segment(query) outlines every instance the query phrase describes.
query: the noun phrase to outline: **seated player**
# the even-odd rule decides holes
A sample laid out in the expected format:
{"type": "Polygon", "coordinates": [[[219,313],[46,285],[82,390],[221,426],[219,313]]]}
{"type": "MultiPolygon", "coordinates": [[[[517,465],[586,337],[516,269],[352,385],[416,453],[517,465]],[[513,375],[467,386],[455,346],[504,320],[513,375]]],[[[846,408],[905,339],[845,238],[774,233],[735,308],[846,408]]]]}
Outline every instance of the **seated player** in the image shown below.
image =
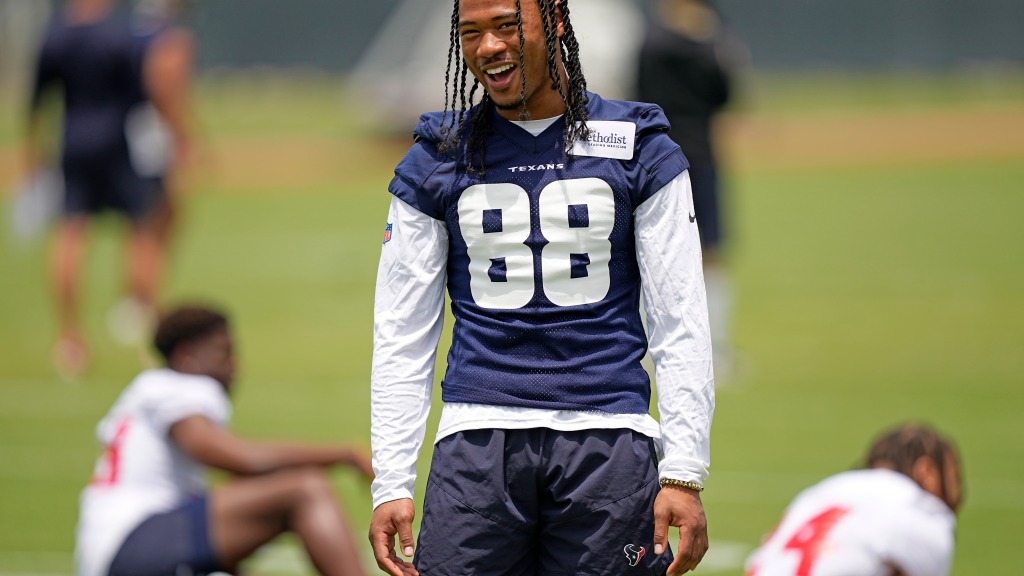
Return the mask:
{"type": "Polygon", "coordinates": [[[319,574],[364,576],[358,551],[325,473],[325,467],[347,463],[368,478],[373,475],[369,459],[361,449],[343,445],[321,447],[279,442],[254,442],[237,437],[226,428],[231,412],[229,394],[236,369],[229,321],[220,313],[203,307],[181,307],[168,314],[157,326],[154,342],[167,367],[142,372],[127,387],[96,429],[104,448],[91,482],[82,493],[76,548],[77,576],[194,576],[218,571],[235,573],[241,561],[282,532],[293,532],[302,543],[319,574]],[[209,491],[203,476],[208,466],[237,474],[237,478],[209,491]]]}
{"type": "Polygon", "coordinates": [[[939,576],[948,574],[951,567],[954,542],[955,515],[961,501],[959,460],[951,443],[927,426],[907,424],[886,433],[873,444],[867,457],[867,469],[844,472],[826,479],[800,493],[788,507],[781,522],[747,561],[747,576],[939,576]]]}

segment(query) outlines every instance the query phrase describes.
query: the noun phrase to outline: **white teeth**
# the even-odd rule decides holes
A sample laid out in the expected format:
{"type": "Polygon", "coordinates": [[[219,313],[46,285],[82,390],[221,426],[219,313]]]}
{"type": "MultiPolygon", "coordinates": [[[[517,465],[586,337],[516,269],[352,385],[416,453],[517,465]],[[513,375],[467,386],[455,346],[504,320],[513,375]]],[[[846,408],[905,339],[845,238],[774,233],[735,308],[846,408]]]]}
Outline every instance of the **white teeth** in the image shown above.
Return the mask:
{"type": "Polygon", "coordinates": [[[507,64],[502,66],[492,69],[485,71],[489,75],[494,75],[502,73],[511,69],[514,67],[512,64],[507,64]]]}

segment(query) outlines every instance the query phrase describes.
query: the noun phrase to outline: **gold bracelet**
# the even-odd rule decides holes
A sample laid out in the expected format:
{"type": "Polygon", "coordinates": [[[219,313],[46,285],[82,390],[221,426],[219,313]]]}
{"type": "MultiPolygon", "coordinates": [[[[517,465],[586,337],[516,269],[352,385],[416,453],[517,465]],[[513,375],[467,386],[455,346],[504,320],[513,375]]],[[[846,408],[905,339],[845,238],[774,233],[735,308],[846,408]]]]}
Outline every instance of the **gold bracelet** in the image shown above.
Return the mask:
{"type": "Polygon", "coordinates": [[[694,481],[685,481],[669,478],[662,478],[658,481],[661,487],[674,487],[690,489],[699,493],[703,491],[704,489],[703,485],[694,481]]]}

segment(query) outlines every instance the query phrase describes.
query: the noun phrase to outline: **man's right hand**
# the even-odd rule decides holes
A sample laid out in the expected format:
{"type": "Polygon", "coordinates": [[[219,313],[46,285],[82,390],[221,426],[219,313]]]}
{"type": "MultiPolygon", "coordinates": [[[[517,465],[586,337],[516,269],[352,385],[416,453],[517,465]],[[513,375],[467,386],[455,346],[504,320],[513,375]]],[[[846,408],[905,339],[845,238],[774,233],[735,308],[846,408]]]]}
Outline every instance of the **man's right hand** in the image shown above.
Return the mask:
{"type": "Polygon", "coordinates": [[[374,509],[369,530],[369,540],[378,566],[383,572],[396,576],[418,576],[419,574],[411,562],[403,560],[397,554],[395,548],[395,536],[397,535],[404,556],[412,558],[415,545],[412,534],[412,524],[415,514],[415,509],[413,500],[406,498],[383,503],[374,509]]]}

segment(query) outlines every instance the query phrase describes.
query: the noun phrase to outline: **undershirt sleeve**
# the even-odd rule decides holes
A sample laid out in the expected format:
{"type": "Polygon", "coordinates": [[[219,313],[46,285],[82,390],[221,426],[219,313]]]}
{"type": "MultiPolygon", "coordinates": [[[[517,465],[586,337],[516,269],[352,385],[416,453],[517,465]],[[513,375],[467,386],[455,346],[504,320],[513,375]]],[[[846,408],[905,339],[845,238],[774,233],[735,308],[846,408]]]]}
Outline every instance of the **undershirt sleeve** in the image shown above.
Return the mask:
{"type": "Polygon", "coordinates": [[[445,224],[417,210],[397,197],[392,197],[387,223],[390,233],[382,248],[377,277],[374,308],[374,343],[371,374],[371,440],[375,478],[371,487],[374,508],[387,501],[413,497],[417,458],[424,440],[427,416],[430,408],[436,355],[444,318],[446,268],[449,240],[445,224]]]}
{"type": "Polygon", "coordinates": [[[710,460],[710,431],[715,401],[711,343],[699,235],[694,217],[692,193],[688,171],[683,171],[639,207],[634,214],[637,255],[641,273],[651,355],[654,361],[661,429],[665,456],[660,465],[660,477],[703,483],[707,477],[710,460]]]}

